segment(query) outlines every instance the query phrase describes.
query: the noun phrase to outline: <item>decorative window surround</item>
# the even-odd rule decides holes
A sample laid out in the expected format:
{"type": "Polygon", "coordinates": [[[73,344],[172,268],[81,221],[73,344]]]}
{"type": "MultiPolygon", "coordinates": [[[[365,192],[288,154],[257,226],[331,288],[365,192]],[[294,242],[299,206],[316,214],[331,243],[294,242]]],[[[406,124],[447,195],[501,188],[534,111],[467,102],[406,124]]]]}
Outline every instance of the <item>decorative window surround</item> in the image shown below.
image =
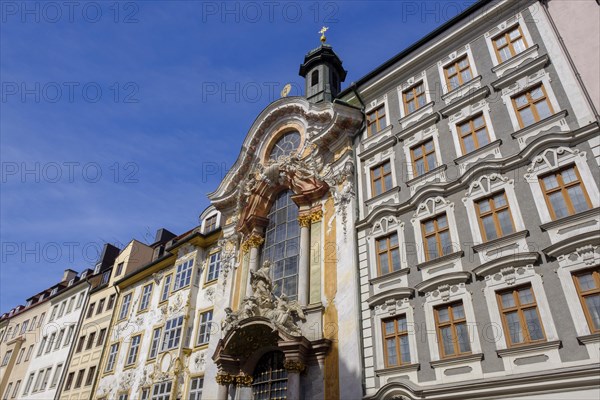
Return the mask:
{"type": "MultiPolygon", "coordinates": [[[[406,252],[404,229],[404,223],[400,221],[394,216],[387,216],[382,218],[374,224],[373,228],[368,232],[366,240],[368,248],[369,272],[369,276],[373,279],[380,279],[386,281],[385,277],[392,275],[394,277],[408,273],[409,269],[406,252]],[[377,252],[376,245],[377,239],[387,236],[394,233],[398,234],[398,239],[401,265],[400,269],[391,273],[379,276],[377,269],[377,262],[376,258],[377,252]]],[[[376,294],[381,291],[376,290],[376,294]]],[[[379,288],[378,285],[375,289],[379,288]]]]}
{"type": "Polygon", "coordinates": [[[597,212],[591,212],[600,206],[600,196],[597,184],[594,179],[587,162],[586,153],[574,148],[570,148],[562,146],[545,150],[533,159],[524,176],[531,188],[534,201],[542,223],[541,228],[547,231],[553,244],[560,242],[584,233],[597,232],[600,228],[600,219],[597,212]],[[594,209],[554,221],[552,220],[538,177],[568,164],[575,164],[581,177],[582,182],[585,187],[593,208],[594,209]]]}
{"type": "Polygon", "coordinates": [[[443,287],[448,287],[459,284],[463,284],[471,278],[471,274],[468,272],[461,271],[457,272],[445,273],[422,281],[415,286],[415,290],[426,295],[430,292],[435,290],[440,291],[440,295],[443,299],[450,295],[442,290],[443,287]]]}
{"type": "MultiPolygon", "coordinates": [[[[471,71],[473,77],[477,77],[478,73],[474,58],[471,49],[470,44],[466,44],[466,45],[454,51],[439,61],[437,62],[438,70],[440,77],[440,82],[443,82],[442,88],[444,94],[452,93],[461,88],[460,87],[450,91],[448,90],[449,88],[446,82],[445,67],[466,55],[468,60],[471,71]]],[[[462,87],[472,82],[471,81],[466,83],[462,87]]],[[[446,102],[448,104],[451,100],[451,99],[446,102]]]]}
{"type": "Polygon", "coordinates": [[[367,214],[371,213],[374,209],[381,205],[388,203],[399,204],[399,200],[400,186],[394,186],[393,188],[387,191],[365,201],[364,203],[367,209],[367,214]]]}
{"type": "MultiPolygon", "coordinates": [[[[381,147],[380,145],[385,142],[386,143],[390,142],[389,139],[393,137],[392,131],[393,129],[393,125],[389,125],[376,134],[364,139],[360,147],[362,148],[359,157],[370,157],[363,154],[371,153],[375,149],[381,147]]],[[[395,143],[395,141],[392,142],[395,143]]]]}
{"type": "Polygon", "coordinates": [[[484,87],[465,96],[456,101],[449,105],[441,109],[439,113],[445,118],[462,111],[464,109],[468,106],[476,103],[480,102],[488,97],[491,92],[488,86],[484,86],[484,87]]]}
{"type": "Polygon", "coordinates": [[[492,70],[498,77],[502,76],[509,70],[518,66],[525,60],[531,57],[537,57],[538,46],[534,44],[534,42],[528,30],[524,19],[521,13],[519,13],[506,20],[499,24],[495,27],[484,34],[489,53],[494,66],[492,70]],[[520,53],[501,63],[499,61],[496,55],[492,39],[502,32],[507,30],[517,25],[519,25],[527,43],[530,47],[520,53]]]}
{"type": "Polygon", "coordinates": [[[373,286],[374,297],[389,290],[390,287],[399,288],[408,288],[408,282],[407,275],[411,270],[408,268],[403,268],[397,271],[370,279],[369,284],[373,286]]]}
{"type": "Polygon", "coordinates": [[[408,297],[400,297],[387,299],[383,304],[379,304],[374,307],[372,315],[373,321],[373,331],[374,345],[376,353],[375,362],[375,367],[376,371],[387,370],[393,374],[394,370],[401,369],[396,373],[404,375],[408,375],[413,382],[418,382],[414,365],[418,363],[417,342],[413,311],[413,307],[409,302],[408,297]],[[391,317],[397,316],[406,314],[408,332],[408,336],[410,351],[410,364],[403,365],[387,369],[385,368],[384,359],[384,353],[385,349],[383,339],[382,324],[382,320],[391,317]]]}
{"type": "Polygon", "coordinates": [[[550,60],[547,54],[542,56],[535,59],[522,64],[518,67],[505,74],[503,77],[491,83],[491,85],[497,92],[509,86],[520,79],[524,77],[530,76],[546,67],[550,60]]]}
{"type": "Polygon", "coordinates": [[[371,142],[371,145],[367,148],[360,149],[357,151],[357,155],[364,163],[364,161],[373,157],[378,153],[382,152],[391,148],[395,145],[398,141],[395,136],[391,135],[391,126],[389,131],[386,130],[382,137],[377,136],[376,138],[381,139],[376,142],[371,142]]]}
{"type": "Polygon", "coordinates": [[[421,73],[410,78],[401,84],[397,89],[401,117],[399,121],[401,125],[403,129],[410,123],[420,120],[423,115],[433,112],[433,103],[431,97],[431,95],[426,77],[426,71],[422,71],[421,73]],[[403,92],[419,83],[423,83],[426,102],[424,106],[409,114],[407,114],[404,108],[403,96],[403,92]],[[430,112],[423,112],[428,110],[430,112]]]}
{"type": "MultiPolygon", "coordinates": [[[[549,73],[543,69],[541,69],[536,72],[528,76],[522,77],[509,86],[505,87],[501,90],[501,95],[502,101],[507,107],[510,118],[515,132],[531,127],[531,126],[523,128],[520,126],[515,109],[513,104],[512,97],[526,90],[535,86],[540,83],[542,83],[546,91],[547,96],[553,109],[555,114],[560,112],[560,107],[558,101],[550,84],[551,80],[549,73]]],[[[529,133],[526,137],[536,136],[543,130],[548,130],[551,126],[538,126],[537,129],[529,133]]],[[[563,124],[561,121],[561,126],[568,128],[566,121],[563,124]]],[[[520,143],[521,150],[525,145],[520,143]]]]}
{"type": "Polygon", "coordinates": [[[509,267],[515,268],[534,264],[539,258],[539,253],[535,252],[520,252],[522,253],[511,254],[496,258],[473,269],[473,272],[479,277],[483,277],[496,273],[500,273],[504,270],[509,267]]]}
{"type": "MultiPolygon", "coordinates": [[[[596,245],[586,245],[578,248],[571,253],[558,256],[559,267],[556,271],[567,300],[569,310],[578,338],[585,338],[592,334],[581,303],[573,278],[573,274],[588,269],[593,266],[600,265],[600,246],[596,245]]],[[[588,351],[590,358],[600,362],[600,355],[598,351],[598,342],[600,342],[600,334],[595,341],[593,337],[582,340],[588,351]]]]}
{"type": "Polygon", "coordinates": [[[440,117],[439,113],[434,113],[407,128],[402,130],[395,135],[399,140],[404,141],[410,139],[414,134],[419,132],[425,130],[431,126],[434,125],[439,121],[440,117]]]}
{"type": "Polygon", "coordinates": [[[403,179],[410,188],[411,196],[416,192],[418,188],[430,182],[446,182],[445,168],[439,169],[443,165],[439,143],[439,131],[435,125],[432,125],[427,128],[419,131],[404,140],[403,144],[406,162],[404,170],[407,172],[403,175],[403,179]],[[435,155],[437,167],[420,176],[416,176],[412,163],[411,148],[430,139],[434,141],[435,155]]]}
{"type": "Polygon", "coordinates": [[[379,107],[383,104],[385,110],[385,114],[386,128],[369,137],[367,132],[367,128],[366,123],[363,133],[363,143],[369,142],[369,139],[372,139],[380,135],[389,128],[391,130],[390,120],[390,116],[389,103],[387,98],[387,94],[384,95],[372,101],[371,100],[365,110],[365,114],[368,114],[379,107]]]}
{"type": "Polygon", "coordinates": [[[390,162],[392,178],[392,187],[398,187],[398,178],[396,172],[396,159],[395,161],[396,156],[393,148],[391,147],[386,150],[375,154],[370,158],[363,162],[363,174],[362,174],[367,191],[367,199],[371,199],[374,198],[373,194],[370,180],[371,174],[371,168],[388,161],[390,162]]]}
{"type": "MultiPolygon", "coordinates": [[[[443,212],[446,212],[451,239],[454,244],[453,247],[455,251],[461,251],[457,241],[459,237],[456,222],[454,215],[454,204],[440,196],[428,198],[419,204],[411,220],[413,227],[415,236],[417,249],[413,249],[417,252],[418,263],[423,263],[426,261],[421,223],[422,221],[435,216],[443,212]]],[[[453,269],[462,270],[462,265],[459,257],[454,263],[453,269]]]]}
{"type": "Polygon", "coordinates": [[[454,252],[416,265],[417,269],[421,271],[423,280],[426,281],[437,276],[448,273],[461,271],[460,260],[464,255],[464,251],[460,251],[454,252]]]}
{"type": "Polygon", "coordinates": [[[525,240],[527,233],[514,189],[514,179],[509,179],[499,174],[493,173],[489,175],[484,175],[473,181],[462,199],[467,212],[469,224],[474,240],[474,244],[473,249],[479,253],[480,261],[482,264],[494,259],[505,256],[509,254],[513,255],[521,251],[528,251],[528,245],[525,240]],[[487,242],[483,241],[479,219],[476,210],[476,202],[491,195],[502,191],[505,193],[514,225],[514,229],[517,234],[513,233],[487,242]]]}
{"type": "MultiPolygon", "coordinates": [[[[557,257],[561,255],[568,254],[580,247],[600,242],[600,209],[594,208],[581,213],[563,218],[554,222],[561,223],[560,228],[557,232],[558,234],[573,233],[573,235],[567,237],[543,249],[544,253],[552,257],[557,257]]],[[[547,223],[541,226],[542,230],[549,231],[547,223]]]]}
{"type": "Polygon", "coordinates": [[[536,369],[548,369],[559,368],[562,364],[557,348],[552,347],[551,343],[559,340],[555,327],[543,284],[542,276],[536,271],[534,267],[530,265],[504,268],[497,272],[492,269],[484,277],[486,286],[483,290],[487,305],[492,325],[498,328],[490,331],[493,335],[500,335],[494,338],[498,354],[503,360],[505,371],[515,373],[524,373],[530,371],[534,362],[536,369]],[[546,341],[541,344],[508,347],[497,301],[496,292],[512,287],[518,286],[524,284],[531,285],[536,301],[541,323],[546,335],[546,341]],[[530,358],[520,361],[518,360],[526,357],[530,358]]]}
{"type": "Polygon", "coordinates": [[[456,154],[460,157],[454,160],[455,164],[459,165],[461,175],[468,169],[470,165],[476,163],[479,159],[487,158],[491,155],[494,158],[501,158],[500,146],[501,142],[498,143],[490,114],[490,105],[484,98],[476,102],[466,104],[457,112],[449,116],[448,121],[448,125],[451,132],[456,154]],[[481,113],[485,121],[486,128],[491,142],[469,153],[463,154],[459,134],[457,127],[458,124],[475,116],[481,113]]]}
{"type": "Polygon", "coordinates": [[[413,296],[415,291],[411,288],[406,287],[402,288],[402,287],[399,288],[395,287],[395,288],[383,291],[376,295],[370,297],[366,300],[370,308],[374,308],[385,303],[391,299],[400,299],[409,298],[413,296]]]}
{"type": "Polygon", "coordinates": [[[482,88],[481,80],[483,76],[479,75],[473,78],[468,82],[458,87],[451,91],[446,93],[441,96],[446,105],[450,105],[453,101],[457,101],[458,99],[467,98],[474,94],[482,88]]]}
{"type": "Polygon", "coordinates": [[[569,128],[565,118],[569,114],[565,109],[539,121],[527,127],[520,129],[510,135],[515,139],[517,139],[520,150],[526,147],[528,143],[532,141],[535,137],[551,133],[569,132],[569,128]]]}
{"type": "Polygon", "coordinates": [[[457,277],[453,280],[446,280],[447,284],[430,285],[420,290],[425,292],[426,297],[424,306],[427,330],[427,336],[431,359],[430,365],[435,369],[436,381],[444,383],[465,381],[465,374],[468,373],[468,379],[476,379],[483,378],[483,373],[481,365],[481,346],[471,296],[465,283],[471,275],[465,271],[457,274],[448,274],[453,275],[463,274],[462,278],[457,277]],[[445,303],[450,303],[456,301],[462,301],[470,337],[471,355],[452,358],[441,359],[434,315],[434,308],[445,303]],[[460,368],[465,373],[457,373],[453,371],[445,372],[446,371],[460,368]]]}

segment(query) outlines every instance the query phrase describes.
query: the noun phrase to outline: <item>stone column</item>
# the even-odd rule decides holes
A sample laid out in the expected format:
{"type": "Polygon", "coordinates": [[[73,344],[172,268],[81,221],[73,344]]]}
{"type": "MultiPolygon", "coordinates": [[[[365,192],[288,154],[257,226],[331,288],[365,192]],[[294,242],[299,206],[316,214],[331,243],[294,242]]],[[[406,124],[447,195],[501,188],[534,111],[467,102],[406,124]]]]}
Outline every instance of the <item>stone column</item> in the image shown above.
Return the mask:
{"type": "Polygon", "coordinates": [[[301,383],[300,374],[305,370],[305,365],[301,361],[289,359],[284,360],[284,367],[287,371],[287,400],[300,400],[301,390],[301,383]]]}
{"type": "Polygon", "coordinates": [[[300,228],[299,266],[298,277],[298,300],[299,304],[304,306],[308,304],[309,298],[309,285],[310,263],[310,231],[311,215],[307,214],[298,216],[300,228]]]}
{"type": "Polygon", "coordinates": [[[257,271],[259,267],[259,247],[264,243],[264,238],[258,235],[253,233],[248,238],[242,245],[243,252],[249,252],[249,265],[247,282],[246,291],[246,296],[252,295],[252,291],[249,277],[250,271],[257,271]]]}
{"type": "Polygon", "coordinates": [[[229,385],[236,380],[234,376],[227,373],[219,372],[215,379],[219,386],[218,387],[217,396],[217,400],[228,400],[229,385]]]}
{"type": "Polygon", "coordinates": [[[248,399],[248,400],[252,399],[252,390],[251,385],[253,380],[252,376],[244,374],[240,374],[235,377],[237,386],[236,390],[238,399],[244,400],[248,399]]]}

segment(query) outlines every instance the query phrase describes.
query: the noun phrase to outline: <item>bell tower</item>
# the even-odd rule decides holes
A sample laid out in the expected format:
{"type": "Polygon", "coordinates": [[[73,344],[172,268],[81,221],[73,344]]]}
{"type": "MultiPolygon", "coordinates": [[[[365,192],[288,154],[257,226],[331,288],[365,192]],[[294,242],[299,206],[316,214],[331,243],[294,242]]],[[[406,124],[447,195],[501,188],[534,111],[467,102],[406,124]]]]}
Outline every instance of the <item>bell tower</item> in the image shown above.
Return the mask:
{"type": "Polygon", "coordinates": [[[299,75],[305,79],[305,95],[309,102],[314,103],[319,103],[324,101],[331,102],[341,90],[341,83],[345,80],[347,72],[343,69],[341,60],[333,50],[331,45],[325,43],[325,31],[329,28],[323,27],[319,33],[321,33],[321,45],[317,48],[312,50],[305,56],[304,63],[300,66],[299,75]]]}

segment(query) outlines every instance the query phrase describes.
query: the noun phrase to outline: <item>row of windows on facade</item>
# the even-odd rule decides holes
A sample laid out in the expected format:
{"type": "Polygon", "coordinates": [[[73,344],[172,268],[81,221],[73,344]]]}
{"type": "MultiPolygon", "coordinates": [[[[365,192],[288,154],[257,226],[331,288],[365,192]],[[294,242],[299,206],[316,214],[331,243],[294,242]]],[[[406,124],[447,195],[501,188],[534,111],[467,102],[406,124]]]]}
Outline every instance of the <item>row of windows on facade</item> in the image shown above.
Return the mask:
{"type": "MultiPolygon", "coordinates": [[[[575,165],[569,165],[539,178],[539,183],[543,191],[547,206],[553,220],[576,214],[592,208],[592,204],[580,175],[575,165]]],[[[504,190],[503,190],[475,202],[475,209],[482,238],[484,242],[496,239],[515,232],[515,225],[509,201],[504,190]]],[[[446,211],[421,222],[422,241],[426,260],[431,260],[452,253],[456,251],[451,235],[446,211]]],[[[387,236],[376,239],[377,266],[379,275],[383,275],[401,269],[399,241],[397,232],[387,236]]]]}
{"type": "MultiPolygon", "coordinates": [[[[502,327],[507,345],[511,348],[546,341],[546,336],[533,289],[530,284],[496,292],[496,299],[502,321],[502,327]]],[[[434,307],[434,317],[439,354],[442,359],[471,354],[471,338],[468,325],[475,322],[467,319],[462,301],[434,307]]],[[[384,348],[384,363],[387,368],[411,363],[409,336],[414,333],[410,328],[405,314],[381,320],[384,348]]],[[[573,274],[573,276],[581,304],[587,319],[591,332],[600,332],[600,270],[597,267],[573,274]]]]}
{"type": "MultiPolygon", "coordinates": [[[[169,400],[170,398],[173,385],[171,381],[154,384],[152,387],[145,387],[141,389],[139,397],[142,400],[169,400]]],[[[198,377],[192,377],[189,382],[189,393],[187,398],[190,400],[200,400],[202,396],[204,377],[200,376],[198,377]]],[[[127,400],[131,397],[129,392],[120,392],[117,396],[117,400],[127,400]]],[[[104,397],[98,400],[107,400],[104,397]]]]}
{"type": "MultiPolygon", "coordinates": [[[[543,84],[539,84],[512,97],[513,104],[520,126],[524,128],[553,115],[555,112],[543,84]]],[[[456,124],[456,131],[462,152],[461,157],[491,143],[492,139],[489,132],[490,123],[482,111],[461,121],[456,124]]],[[[439,166],[434,143],[434,139],[430,137],[416,145],[409,147],[410,158],[410,176],[417,177],[425,174],[439,166]]],[[[369,136],[377,133],[387,126],[385,111],[386,106],[382,105],[367,114],[368,121],[367,130],[369,136]]],[[[373,187],[373,196],[382,192],[381,187],[373,187]]],[[[378,168],[371,170],[378,173],[378,168]]],[[[419,87],[422,91],[422,82],[419,87]]]]}
{"type": "MultiPolygon", "coordinates": [[[[49,389],[51,389],[56,387],[60,379],[64,365],[62,362],[54,368],[54,373],[52,373],[52,367],[43,368],[36,372],[30,373],[23,389],[22,396],[25,396],[29,394],[33,394],[45,391],[50,383],[49,389]]],[[[13,382],[9,383],[2,399],[4,400],[17,398],[21,384],[21,380],[17,380],[14,384],[14,389],[13,386],[13,382]]]]}
{"type": "MultiPolygon", "coordinates": [[[[177,265],[174,279],[172,274],[165,276],[163,282],[159,302],[167,301],[171,293],[184,288],[190,285],[194,263],[194,259],[190,259],[177,265]]],[[[217,252],[209,255],[209,260],[205,283],[213,283],[218,279],[221,267],[221,253],[217,252]]],[[[152,296],[154,284],[149,282],[147,285],[143,286],[138,312],[142,312],[148,310],[152,296]]],[[[124,294],[118,317],[119,321],[128,318],[130,312],[130,308],[133,296],[132,292],[124,294]]],[[[87,313],[93,312],[93,308],[94,304],[92,303],[87,313]]],[[[199,273],[196,278],[199,280],[199,273]]]]}

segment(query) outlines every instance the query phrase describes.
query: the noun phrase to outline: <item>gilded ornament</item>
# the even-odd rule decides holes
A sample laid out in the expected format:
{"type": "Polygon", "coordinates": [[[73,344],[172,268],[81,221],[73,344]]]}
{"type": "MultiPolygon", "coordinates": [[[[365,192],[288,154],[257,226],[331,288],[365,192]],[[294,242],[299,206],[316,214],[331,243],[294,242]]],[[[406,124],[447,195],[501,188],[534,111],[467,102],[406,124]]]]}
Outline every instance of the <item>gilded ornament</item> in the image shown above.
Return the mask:
{"type": "Polygon", "coordinates": [[[235,377],[236,384],[239,386],[249,386],[251,385],[253,381],[253,377],[251,375],[241,374],[235,377]]]}
{"type": "Polygon", "coordinates": [[[249,236],[249,238],[242,244],[242,248],[244,252],[248,252],[251,248],[257,248],[261,246],[264,242],[264,238],[260,236],[253,234],[249,236]]]}
{"type": "Polygon", "coordinates": [[[216,382],[220,385],[227,385],[233,383],[235,379],[235,376],[225,373],[218,373],[215,378],[216,382]]]}
{"type": "Polygon", "coordinates": [[[309,227],[312,220],[312,214],[307,214],[303,215],[298,216],[298,220],[300,227],[309,227]]]}
{"type": "Polygon", "coordinates": [[[321,221],[323,217],[323,212],[321,209],[310,214],[310,219],[312,223],[315,223],[321,221]]]}
{"type": "Polygon", "coordinates": [[[295,372],[300,373],[304,371],[305,370],[305,366],[301,361],[293,360],[286,359],[284,362],[284,368],[289,372],[295,372]]]}

